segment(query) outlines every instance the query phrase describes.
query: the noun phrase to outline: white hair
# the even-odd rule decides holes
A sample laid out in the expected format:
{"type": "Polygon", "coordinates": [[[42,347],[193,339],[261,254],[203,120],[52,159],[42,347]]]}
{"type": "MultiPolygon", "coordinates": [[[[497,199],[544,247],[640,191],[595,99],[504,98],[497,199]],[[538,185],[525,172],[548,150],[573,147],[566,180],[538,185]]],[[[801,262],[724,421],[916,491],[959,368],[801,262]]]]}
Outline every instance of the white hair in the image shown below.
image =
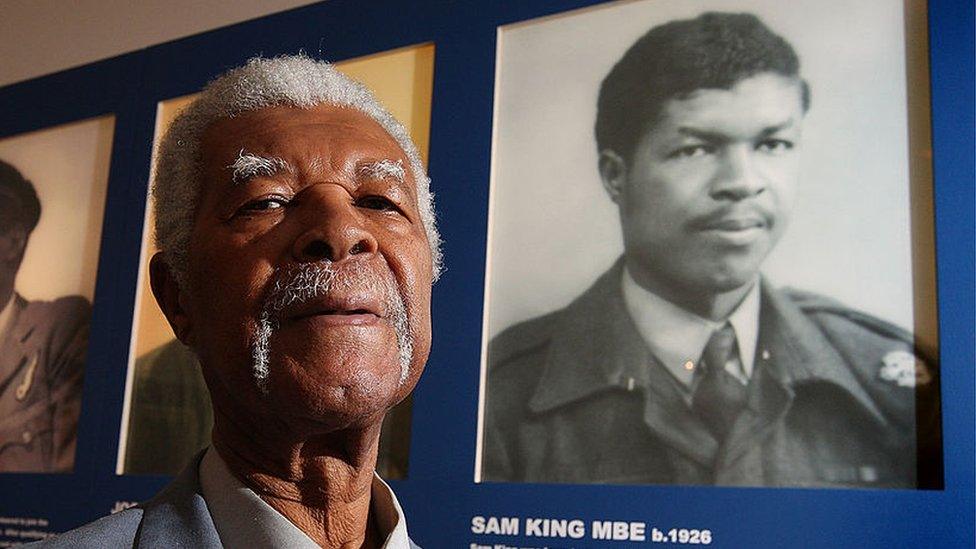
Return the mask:
{"type": "MultiPolygon", "coordinates": [[[[380,104],[366,87],[344,75],[327,62],[314,60],[304,55],[269,58],[252,58],[244,65],[226,72],[210,82],[201,93],[173,122],[160,144],[154,177],[153,196],[155,204],[155,240],[178,284],[186,287],[188,268],[187,249],[204,182],[201,149],[201,141],[204,131],[217,120],[268,107],[284,105],[307,109],[323,103],[356,109],[373,119],[395,139],[406,155],[416,183],[420,216],[426,231],[432,257],[434,281],[441,272],[441,240],[437,229],[430,183],[415,145],[402,125],[380,104]]],[[[246,159],[237,168],[247,171],[266,167],[246,164],[246,159]]]]}

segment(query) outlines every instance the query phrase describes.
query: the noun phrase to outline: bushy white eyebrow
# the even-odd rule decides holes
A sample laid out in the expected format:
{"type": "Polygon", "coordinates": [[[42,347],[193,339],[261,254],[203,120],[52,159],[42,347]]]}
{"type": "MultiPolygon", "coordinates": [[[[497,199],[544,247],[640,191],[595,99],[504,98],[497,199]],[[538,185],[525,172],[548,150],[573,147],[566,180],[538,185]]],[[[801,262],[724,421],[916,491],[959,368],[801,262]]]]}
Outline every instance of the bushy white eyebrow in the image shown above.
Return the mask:
{"type": "Polygon", "coordinates": [[[286,161],[278,157],[266,157],[248,153],[243,149],[241,149],[236,160],[231,164],[226,167],[233,171],[232,182],[236,184],[244,183],[253,178],[259,176],[269,177],[282,172],[291,173],[295,173],[294,168],[286,161]]]}
{"type": "Polygon", "coordinates": [[[402,160],[396,160],[385,159],[360,165],[357,169],[357,176],[365,178],[377,179],[392,178],[398,182],[403,183],[405,179],[405,171],[402,160]]]}

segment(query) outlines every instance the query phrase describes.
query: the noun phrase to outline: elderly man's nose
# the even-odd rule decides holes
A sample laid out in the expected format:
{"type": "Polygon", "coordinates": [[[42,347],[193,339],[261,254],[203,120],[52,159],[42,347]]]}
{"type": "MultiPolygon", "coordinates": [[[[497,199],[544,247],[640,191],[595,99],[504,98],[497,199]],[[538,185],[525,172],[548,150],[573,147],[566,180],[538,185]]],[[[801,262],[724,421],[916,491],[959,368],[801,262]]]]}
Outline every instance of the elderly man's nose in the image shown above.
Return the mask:
{"type": "Polygon", "coordinates": [[[721,166],[713,184],[711,191],[712,197],[718,200],[740,200],[754,196],[764,191],[766,187],[765,179],[756,166],[753,150],[747,146],[728,149],[721,157],[721,166]]]}
{"type": "Polygon", "coordinates": [[[376,253],[377,243],[365,224],[365,219],[358,211],[350,196],[343,191],[327,190],[323,192],[314,193],[305,201],[302,219],[307,228],[295,242],[293,252],[297,260],[305,262],[326,260],[336,262],[362,254],[376,253]]]}

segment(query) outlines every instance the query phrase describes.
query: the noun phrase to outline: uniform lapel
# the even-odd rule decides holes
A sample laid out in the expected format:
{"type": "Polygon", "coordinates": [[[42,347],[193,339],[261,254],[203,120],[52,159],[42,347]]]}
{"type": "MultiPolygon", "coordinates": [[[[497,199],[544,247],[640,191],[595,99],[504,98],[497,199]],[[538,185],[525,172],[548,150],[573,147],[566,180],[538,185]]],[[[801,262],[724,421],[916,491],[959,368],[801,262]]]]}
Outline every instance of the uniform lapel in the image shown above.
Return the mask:
{"type": "Polygon", "coordinates": [[[719,451],[715,464],[715,483],[728,485],[745,484],[753,485],[762,484],[762,478],[751,478],[752,470],[746,472],[747,477],[743,483],[742,472],[749,467],[736,468],[735,464],[747,453],[760,448],[763,441],[771,434],[782,418],[788,411],[793,398],[793,391],[778,378],[772,370],[760,349],[750,383],[746,406],[734,424],[723,446],[719,451]]]}
{"type": "Polygon", "coordinates": [[[770,370],[794,391],[805,384],[819,382],[832,384],[846,392],[858,403],[882,426],[886,423],[883,415],[873,400],[853,375],[849,366],[819,328],[794,304],[784,295],[764,283],[759,354],[768,357],[767,362],[775,367],[770,370]]]}
{"type": "Polygon", "coordinates": [[[884,419],[877,407],[851,373],[849,367],[820,330],[795,304],[764,280],[762,286],[760,329],[753,380],[751,384],[747,410],[740,417],[729,436],[727,447],[722,450],[718,464],[718,470],[731,465],[751,448],[757,447],[768,435],[779,421],[788,411],[798,388],[811,383],[830,383],[844,390],[883,426],[884,419]]]}
{"type": "Polygon", "coordinates": [[[34,326],[24,313],[27,303],[23,298],[15,294],[12,313],[7,333],[3,335],[0,345],[0,395],[4,395],[8,391],[14,391],[23,382],[21,371],[28,364],[30,357],[26,357],[27,351],[25,342],[34,330],[34,326]]]}
{"type": "Polygon", "coordinates": [[[692,414],[676,389],[666,370],[653,357],[637,331],[624,305],[620,286],[623,264],[621,260],[599,278],[596,283],[569,307],[556,327],[541,379],[528,405],[534,413],[545,413],[558,407],[608,391],[631,391],[640,389],[645,392],[644,422],[653,435],[669,446],[699,463],[708,466],[712,465],[717,446],[715,440],[692,414]]]}
{"type": "Polygon", "coordinates": [[[617,312],[607,303],[620,285],[612,282],[614,273],[620,273],[615,267],[606,273],[585,293],[570,305],[553,330],[553,335],[540,380],[529,402],[529,409],[536,413],[543,413],[556,408],[623,385],[626,381],[622,380],[623,366],[628,362],[635,360],[632,349],[614,350],[613,323],[617,312]]]}
{"type": "Polygon", "coordinates": [[[644,422],[654,435],[663,440],[666,444],[705,467],[712,467],[719,444],[697,416],[691,411],[684,399],[674,386],[675,382],[662,364],[648,352],[648,357],[645,369],[648,375],[647,394],[645,399],[644,422]]]}

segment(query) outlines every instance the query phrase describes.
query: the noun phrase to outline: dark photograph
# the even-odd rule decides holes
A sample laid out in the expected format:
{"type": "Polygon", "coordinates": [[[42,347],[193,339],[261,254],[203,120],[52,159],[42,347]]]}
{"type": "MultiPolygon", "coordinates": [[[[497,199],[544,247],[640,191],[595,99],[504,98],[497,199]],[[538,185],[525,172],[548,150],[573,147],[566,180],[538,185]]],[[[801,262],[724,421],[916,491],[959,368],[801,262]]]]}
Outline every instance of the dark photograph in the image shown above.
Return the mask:
{"type": "Polygon", "coordinates": [[[0,140],[0,473],[68,473],[74,468],[91,313],[114,120],[106,117],[0,140]]]}
{"type": "Polygon", "coordinates": [[[919,245],[932,230],[930,216],[919,224],[918,203],[932,202],[913,154],[906,44],[907,15],[889,3],[625,2],[505,27],[499,35],[486,291],[482,395],[476,480],[500,482],[940,489],[943,483],[937,352],[932,251],[919,245]]]}

